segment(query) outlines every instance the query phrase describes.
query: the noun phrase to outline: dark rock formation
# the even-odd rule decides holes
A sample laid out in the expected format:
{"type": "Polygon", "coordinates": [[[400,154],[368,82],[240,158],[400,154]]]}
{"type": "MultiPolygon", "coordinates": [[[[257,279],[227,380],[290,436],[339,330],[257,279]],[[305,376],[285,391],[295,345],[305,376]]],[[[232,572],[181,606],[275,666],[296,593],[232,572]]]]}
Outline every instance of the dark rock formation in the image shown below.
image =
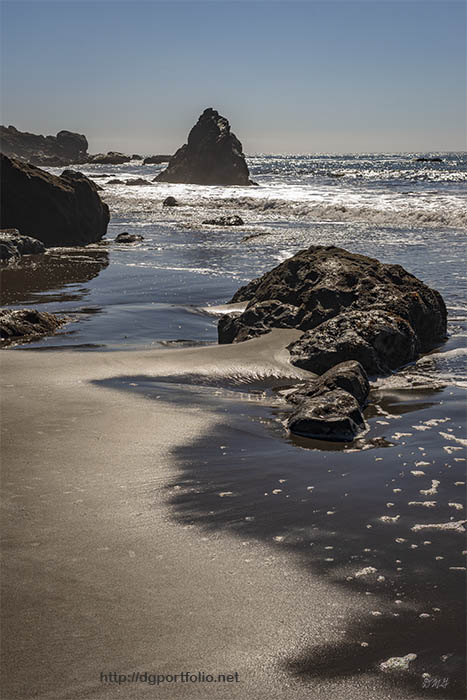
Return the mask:
{"type": "Polygon", "coordinates": [[[144,158],[141,155],[137,154],[132,154],[131,159],[132,160],[141,160],[144,158]]]}
{"type": "Polygon", "coordinates": [[[43,136],[19,131],[13,126],[0,126],[0,151],[6,155],[38,165],[59,166],[75,163],[86,163],[88,144],[85,136],[65,130],[58,132],[56,136],[43,136]]]}
{"type": "Polygon", "coordinates": [[[6,262],[19,260],[22,255],[36,254],[40,254],[45,251],[45,247],[42,242],[32,237],[21,235],[17,229],[4,229],[0,231],[0,262],[6,262]]]}
{"type": "Polygon", "coordinates": [[[152,164],[159,164],[163,163],[168,162],[171,160],[172,156],[166,155],[152,155],[152,156],[145,157],[143,161],[143,165],[152,164]]]}
{"type": "Polygon", "coordinates": [[[114,184],[124,185],[125,183],[125,182],[117,178],[112,179],[108,180],[107,185],[114,184]]]}
{"type": "Polygon", "coordinates": [[[175,197],[171,196],[168,196],[163,202],[163,207],[173,207],[178,206],[178,202],[175,197]]]}
{"type": "Polygon", "coordinates": [[[134,179],[129,179],[125,181],[125,185],[136,186],[151,185],[152,187],[152,183],[142,178],[136,178],[134,179]]]}
{"type": "Polygon", "coordinates": [[[97,191],[97,185],[80,173],[70,170],[65,170],[59,178],[34,166],[1,155],[1,219],[4,227],[18,229],[22,234],[39,239],[47,246],[67,246],[84,245],[99,240],[106,232],[109,219],[108,205],[102,202],[97,191]]]}
{"type": "Polygon", "coordinates": [[[52,334],[69,319],[59,318],[53,314],[46,312],[42,312],[32,309],[21,309],[19,310],[0,310],[0,339],[2,345],[6,345],[12,342],[19,340],[23,342],[34,340],[44,335],[52,334]]]}
{"type": "Polygon", "coordinates": [[[334,389],[303,402],[289,418],[287,424],[290,431],[300,435],[321,440],[350,442],[364,429],[365,425],[364,419],[357,400],[348,392],[338,389],[334,389]]]}
{"type": "Polygon", "coordinates": [[[189,183],[205,185],[250,185],[249,173],[240,142],[230,130],[229,122],[212,108],[208,108],[201,115],[196,125],[192,128],[188,137],[188,143],[179,148],[170,160],[168,168],[155,177],[156,181],[179,183],[189,183]]]}
{"type": "Polygon", "coordinates": [[[306,382],[290,393],[286,397],[288,401],[294,404],[299,404],[306,400],[317,396],[332,390],[339,389],[350,394],[356,399],[360,406],[365,406],[370,389],[367,373],[359,362],[351,360],[337,364],[321,375],[310,381],[306,382]]]}
{"type": "Polygon", "coordinates": [[[291,432],[308,437],[333,441],[352,441],[365,427],[365,422],[361,410],[366,403],[370,388],[368,378],[364,369],[358,362],[349,361],[337,365],[319,377],[302,385],[286,397],[287,401],[298,407],[288,418],[287,425],[291,432]]]}
{"type": "Polygon", "coordinates": [[[145,239],[143,236],[138,234],[131,234],[127,232],[122,232],[116,236],[115,241],[117,243],[125,243],[123,244],[134,243],[145,239]]]}
{"type": "Polygon", "coordinates": [[[267,332],[272,328],[295,328],[306,332],[299,340],[289,346],[293,364],[319,373],[342,361],[352,359],[358,360],[370,374],[385,373],[417,358],[418,353],[428,351],[446,336],[446,308],[441,295],[397,265],[383,264],[374,259],[333,247],[312,246],[289,259],[269,272],[240,289],[230,302],[249,301],[244,313],[223,316],[219,322],[219,343],[238,342],[267,332]]]}
{"type": "Polygon", "coordinates": [[[424,162],[439,163],[443,162],[441,158],[439,157],[419,157],[414,159],[414,162],[424,162]]]}
{"type": "Polygon", "coordinates": [[[94,164],[117,165],[123,164],[128,162],[132,159],[128,156],[119,152],[113,152],[111,151],[106,154],[102,154],[102,153],[89,156],[88,158],[88,162],[94,164]]]}
{"type": "Polygon", "coordinates": [[[244,222],[240,216],[236,215],[230,216],[222,216],[215,218],[203,221],[202,223],[206,225],[231,226],[235,226],[244,225],[244,222]]]}
{"type": "Polygon", "coordinates": [[[338,363],[350,359],[360,362],[371,375],[385,374],[412,361],[417,357],[420,347],[416,334],[409,323],[399,316],[377,309],[372,309],[365,311],[351,311],[343,312],[324,322],[314,329],[307,331],[294,343],[289,347],[292,363],[299,367],[321,373],[338,363]]]}

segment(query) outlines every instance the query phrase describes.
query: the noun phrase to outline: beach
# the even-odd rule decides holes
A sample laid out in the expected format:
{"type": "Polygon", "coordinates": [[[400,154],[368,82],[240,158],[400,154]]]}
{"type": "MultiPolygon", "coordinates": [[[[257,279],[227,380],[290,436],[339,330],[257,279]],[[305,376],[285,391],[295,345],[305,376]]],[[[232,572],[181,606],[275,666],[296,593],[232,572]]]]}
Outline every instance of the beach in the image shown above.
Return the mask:
{"type": "Polygon", "coordinates": [[[4,500],[5,663],[10,668],[3,690],[7,699],[184,697],[293,698],[390,698],[463,697],[465,522],[465,340],[467,313],[462,255],[463,217],[459,156],[452,156],[445,167],[408,165],[395,157],[363,156],[357,164],[345,156],[327,166],[326,174],[301,174],[293,158],[264,159],[250,168],[259,188],[217,188],[160,184],[137,187],[105,184],[113,176],[149,172],[141,164],[83,169],[87,175],[109,173],[98,181],[113,213],[108,239],[124,231],[145,235],[137,245],[100,244],[33,257],[4,275],[5,304],[66,314],[72,320],[58,334],[2,351],[2,473],[4,500]],[[336,245],[402,266],[442,293],[448,308],[448,341],[404,369],[372,382],[366,432],[353,443],[341,444],[290,436],[284,424],[290,410],[281,392],[312,375],[290,364],[287,347],[300,333],[283,329],[244,343],[217,346],[217,320],[238,287],[311,244],[336,245]],[[239,674],[233,682],[162,682],[102,680],[101,674],[180,674],[239,674]],[[202,220],[214,211],[241,214],[246,225],[233,229],[203,226],[202,220]],[[414,654],[405,671],[387,672],[381,663],[414,654]],[[181,204],[169,212],[161,203],[170,192],[181,204]],[[427,687],[428,679],[447,680],[446,685],[427,687]],[[313,197],[322,201],[318,212],[309,207],[313,197]],[[328,175],[348,171],[347,179],[328,175]]]}

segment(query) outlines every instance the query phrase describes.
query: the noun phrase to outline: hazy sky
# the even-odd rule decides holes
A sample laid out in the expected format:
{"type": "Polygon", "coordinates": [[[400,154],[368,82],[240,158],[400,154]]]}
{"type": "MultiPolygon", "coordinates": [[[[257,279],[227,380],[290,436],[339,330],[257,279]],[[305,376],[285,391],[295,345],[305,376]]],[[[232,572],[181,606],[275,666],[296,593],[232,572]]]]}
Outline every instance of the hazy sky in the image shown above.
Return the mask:
{"type": "Polygon", "coordinates": [[[246,152],[320,152],[466,150],[466,3],[462,0],[399,0],[337,1],[251,0],[247,1],[67,0],[2,0],[2,123],[37,133],[52,134],[63,128],[87,134],[91,152],[114,150],[149,153],[172,152],[186,140],[187,133],[205,107],[212,106],[229,119],[246,152]]]}

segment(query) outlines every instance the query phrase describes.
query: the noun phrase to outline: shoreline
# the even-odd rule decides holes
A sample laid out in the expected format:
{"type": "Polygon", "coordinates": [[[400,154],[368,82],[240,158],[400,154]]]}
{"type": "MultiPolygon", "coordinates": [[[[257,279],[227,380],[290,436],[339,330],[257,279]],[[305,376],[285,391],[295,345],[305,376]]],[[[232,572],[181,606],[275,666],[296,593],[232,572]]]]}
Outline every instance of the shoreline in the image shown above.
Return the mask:
{"type": "MultiPolygon", "coordinates": [[[[237,671],[243,681],[236,686],[215,687],[215,696],[259,699],[287,697],[302,699],[304,691],[324,700],[366,692],[374,698],[406,699],[427,697],[411,678],[394,682],[375,668],[384,650],[377,644],[367,660],[355,647],[366,628],[362,621],[348,641],[353,619],[371,620],[371,609],[383,610],[386,625],[392,613],[392,591],[365,581],[364,589],[328,574],[325,548],[332,537],[321,509],[336,500],[334,470],[343,458],[346,472],[357,472],[350,517],[339,505],[332,528],[351,539],[369,484],[354,498],[368,477],[362,467],[388,448],[344,452],[300,449],[275,435],[274,401],[209,389],[213,371],[221,382],[310,375],[289,365],[284,348],[297,331],[280,331],[237,345],[138,352],[2,352],[4,419],[4,490],[6,501],[5,601],[9,599],[5,625],[10,643],[5,660],[13,670],[21,666],[22,674],[13,673],[3,686],[12,699],[115,698],[116,687],[99,683],[100,671],[177,673],[189,669],[229,673],[237,671]],[[310,510],[301,493],[319,500],[313,542],[324,553],[317,557],[307,543],[298,542],[296,527],[310,510]],[[279,494],[271,512],[262,483],[272,479],[280,489],[290,488],[291,501],[279,494]],[[310,647],[327,649],[319,663],[320,676],[310,676],[310,647]],[[207,381],[206,400],[185,389],[192,377],[207,381]],[[336,661],[347,658],[349,653],[366,671],[351,662],[348,674],[336,673],[336,661]],[[177,384],[177,392],[160,391],[167,379],[177,384]],[[230,490],[228,481],[237,485],[238,496],[218,496],[230,490]],[[317,487],[313,494],[305,489],[308,482],[317,487]],[[302,471],[311,458],[314,468],[302,471]],[[289,482],[280,486],[280,475],[289,482]],[[291,538],[282,538],[281,527],[291,538]]],[[[386,658],[400,648],[400,654],[412,652],[418,630],[409,593],[403,609],[417,629],[409,648],[391,641],[386,658]]],[[[179,697],[206,697],[208,686],[178,685],[179,697]]],[[[130,698],[154,692],[154,686],[125,686],[118,689],[130,698]]],[[[374,543],[386,543],[387,528],[366,531],[374,543]]],[[[435,419],[433,401],[424,400],[417,409],[435,419]]],[[[393,421],[397,431],[410,414],[402,401],[402,417],[393,421]]],[[[444,623],[431,626],[447,644],[444,623]]],[[[174,687],[159,686],[162,696],[173,697],[174,687]]],[[[450,535],[429,536],[442,547],[450,535]]],[[[397,459],[384,456],[386,470],[397,459]]],[[[431,431],[422,431],[420,439],[428,440],[431,431]]],[[[387,413],[396,413],[390,398],[387,413]]]]}

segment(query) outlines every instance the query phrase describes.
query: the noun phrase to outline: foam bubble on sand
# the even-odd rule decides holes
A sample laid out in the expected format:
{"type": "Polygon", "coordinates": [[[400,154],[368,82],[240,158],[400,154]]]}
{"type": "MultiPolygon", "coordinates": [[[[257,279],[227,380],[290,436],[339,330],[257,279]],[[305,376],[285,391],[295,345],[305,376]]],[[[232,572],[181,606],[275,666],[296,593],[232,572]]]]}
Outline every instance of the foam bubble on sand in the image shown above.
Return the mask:
{"type": "Polygon", "coordinates": [[[426,613],[422,613],[419,615],[419,619],[420,618],[424,619],[432,617],[429,615],[431,614],[426,613]]]}
{"type": "Polygon", "coordinates": [[[395,504],[392,502],[388,502],[387,504],[386,502],[386,507],[389,508],[393,507],[395,504]]]}
{"type": "Polygon", "coordinates": [[[413,653],[410,653],[402,657],[391,657],[379,665],[380,670],[384,672],[394,672],[407,671],[409,668],[409,664],[417,658],[417,655],[413,653]]]}
{"type": "Polygon", "coordinates": [[[225,492],[220,492],[218,495],[221,497],[232,496],[233,494],[233,492],[229,491],[225,492]]]}
{"type": "Polygon", "coordinates": [[[382,612],[378,611],[371,611],[371,613],[370,614],[374,616],[382,616],[382,612]]]}
{"type": "Polygon", "coordinates": [[[466,531],[464,527],[466,520],[462,520],[458,521],[453,521],[446,523],[422,524],[416,524],[410,529],[415,532],[422,531],[451,531],[461,533],[465,533],[466,531]]]}
{"type": "Polygon", "coordinates": [[[456,571],[466,571],[466,567],[462,566],[463,567],[449,567],[449,570],[456,571]]]}
{"type": "Polygon", "coordinates": [[[407,540],[403,538],[399,537],[400,538],[396,538],[395,541],[397,543],[405,543],[407,540]]]}
{"type": "Polygon", "coordinates": [[[285,538],[284,536],[280,536],[278,535],[273,537],[274,541],[278,542],[282,542],[285,538]]]}
{"type": "Polygon", "coordinates": [[[399,515],[391,517],[392,516],[382,516],[379,518],[382,522],[389,523],[395,523],[400,519],[400,515],[399,515]]]}
{"type": "Polygon", "coordinates": [[[421,490],[418,492],[422,495],[428,496],[432,496],[438,493],[437,488],[440,484],[440,481],[436,480],[432,480],[431,484],[432,484],[430,489],[421,490]]]}
{"type": "Polygon", "coordinates": [[[394,491],[393,492],[395,493],[399,493],[403,490],[399,488],[396,488],[392,490],[394,491]]]}
{"type": "Polygon", "coordinates": [[[308,486],[306,487],[309,492],[310,490],[310,492],[314,490],[315,487],[313,486],[308,486]]]}
{"type": "Polygon", "coordinates": [[[369,566],[362,569],[356,572],[354,575],[356,578],[376,573],[377,569],[373,567],[369,566]]]}
{"type": "Polygon", "coordinates": [[[282,489],[274,489],[272,492],[273,495],[276,495],[282,492],[282,489]]]}
{"type": "Polygon", "coordinates": [[[415,466],[418,467],[425,466],[429,466],[430,463],[425,461],[419,461],[415,463],[415,466]]]}
{"type": "Polygon", "coordinates": [[[458,481],[453,485],[458,486],[464,486],[465,484],[465,482],[463,481],[458,481]]]}
{"type": "Polygon", "coordinates": [[[463,446],[467,446],[467,440],[462,438],[459,438],[449,433],[447,433],[439,431],[439,434],[443,437],[448,440],[451,440],[458,443],[463,446]]]}
{"type": "Polygon", "coordinates": [[[420,477],[425,475],[425,472],[417,470],[413,470],[410,472],[413,476],[418,477],[420,477]]]}
{"type": "Polygon", "coordinates": [[[443,449],[449,454],[451,454],[456,451],[462,450],[462,447],[458,446],[460,447],[448,445],[447,446],[443,446],[443,449]]]}
{"type": "Polygon", "coordinates": [[[396,432],[395,434],[391,436],[391,438],[397,440],[401,438],[402,437],[409,437],[413,435],[413,433],[408,433],[396,432]]]}
{"type": "Polygon", "coordinates": [[[457,510],[463,510],[464,506],[462,504],[454,502],[450,502],[449,501],[448,506],[456,509],[457,510]]]}
{"type": "Polygon", "coordinates": [[[409,507],[410,506],[421,506],[430,508],[436,506],[436,501],[412,501],[408,502],[409,507]]]}

